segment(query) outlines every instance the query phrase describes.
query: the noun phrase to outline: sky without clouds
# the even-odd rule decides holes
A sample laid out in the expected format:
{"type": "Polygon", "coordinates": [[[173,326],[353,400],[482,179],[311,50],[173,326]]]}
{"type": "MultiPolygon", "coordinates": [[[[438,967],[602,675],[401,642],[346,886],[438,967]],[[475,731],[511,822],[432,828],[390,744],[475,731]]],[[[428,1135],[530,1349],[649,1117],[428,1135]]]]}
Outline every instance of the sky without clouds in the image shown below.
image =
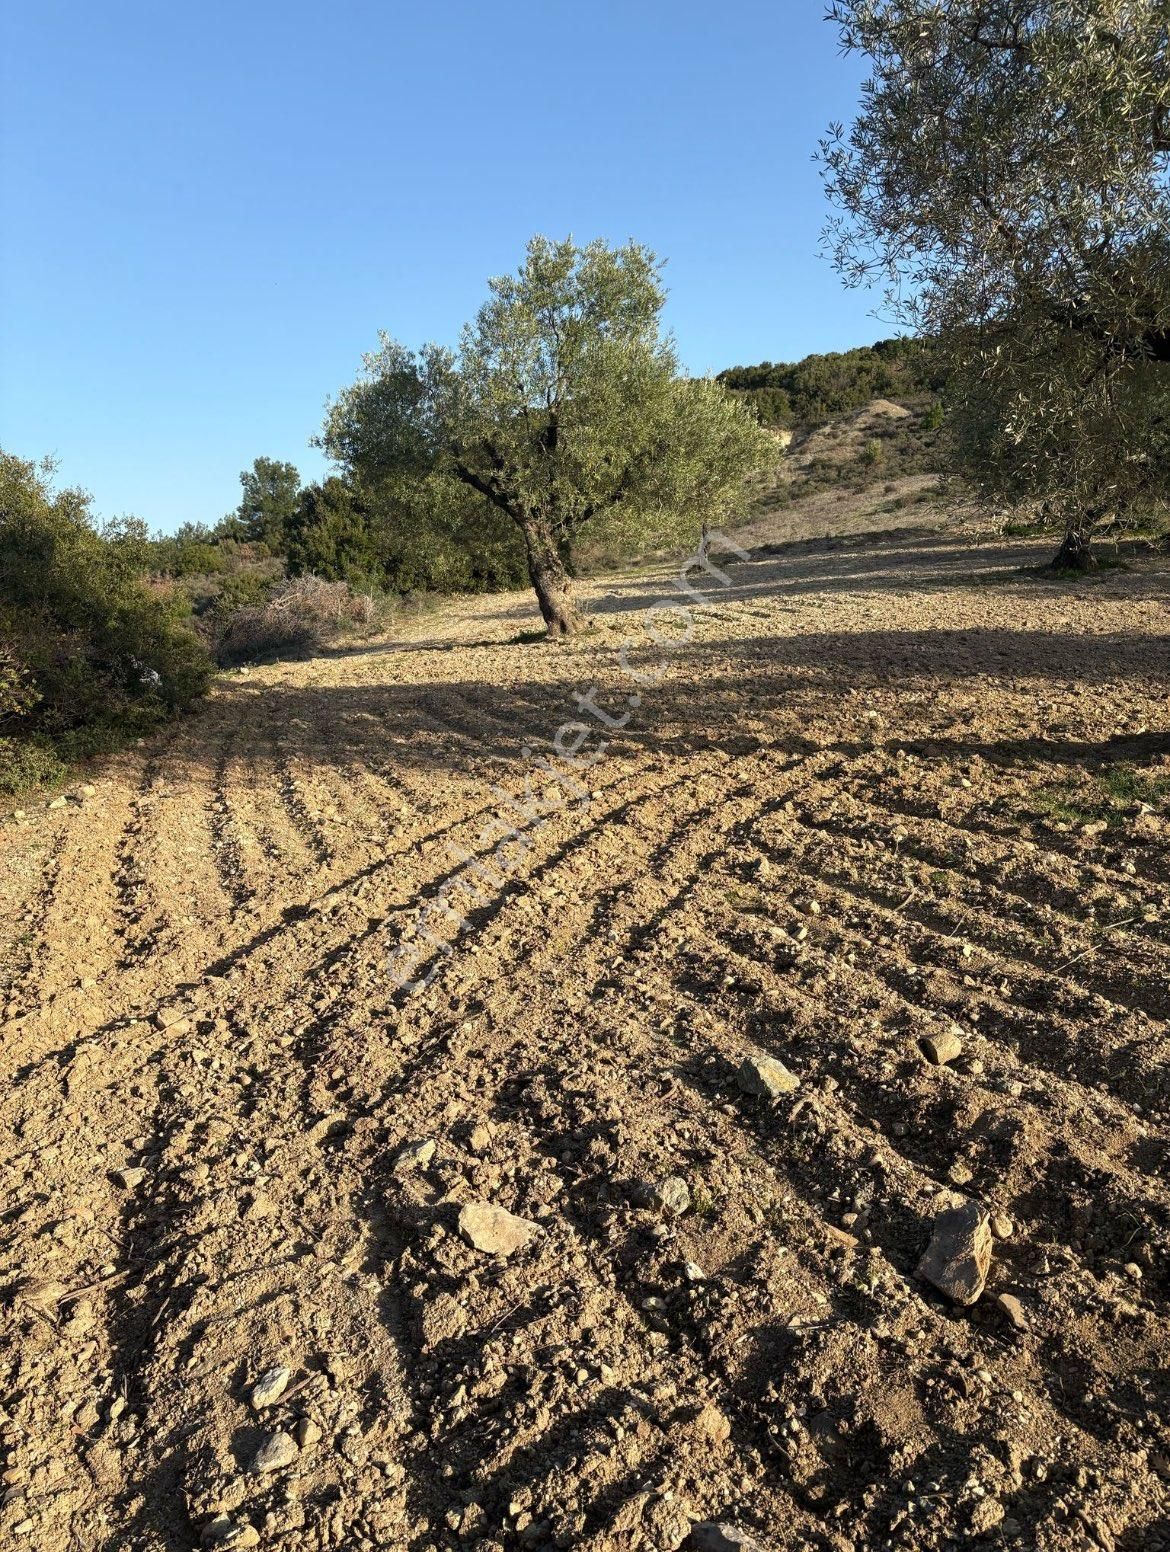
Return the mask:
{"type": "Polygon", "coordinates": [[[819,1],[593,0],[387,0],[249,0],[138,4],[44,1],[8,8],[0,30],[0,184],[6,223],[0,254],[0,445],[25,457],[56,453],[62,481],[86,485],[104,517],[133,512],[163,530],[188,520],[215,521],[238,500],[238,472],[260,454],[290,459],[310,478],[325,468],[308,444],[327,396],[348,381],[382,326],[409,344],[453,340],[483,298],[486,276],[517,267],[530,234],[641,240],[668,258],[668,319],[691,371],[855,346],[893,331],[870,315],[873,299],[845,292],[816,248],[825,210],[811,152],[829,121],[851,117],[862,64],[841,58],[819,1]]]}

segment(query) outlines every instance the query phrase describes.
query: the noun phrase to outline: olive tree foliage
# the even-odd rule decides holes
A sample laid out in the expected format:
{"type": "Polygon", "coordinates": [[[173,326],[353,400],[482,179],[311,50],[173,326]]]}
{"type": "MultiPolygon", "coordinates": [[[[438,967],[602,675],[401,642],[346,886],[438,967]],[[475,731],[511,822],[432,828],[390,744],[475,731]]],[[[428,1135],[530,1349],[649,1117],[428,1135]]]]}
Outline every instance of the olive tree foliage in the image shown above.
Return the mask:
{"type": "Polygon", "coordinates": [[[489,296],[453,351],[432,344],[415,353],[384,334],[356,381],[329,406],[320,444],[353,477],[401,510],[430,512],[477,502],[486,524],[504,519],[522,540],[528,573],[550,636],[571,635],[581,624],[570,581],[571,548],[583,533],[619,543],[681,535],[722,517],[739,496],[745,479],[774,456],[774,443],[721,385],[682,376],[673,342],[660,328],[665,295],[659,262],[636,243],[614,249],[599,241],[584,246],[534,237],[518,273],[489,281],[489,296]]]}
{"type": "Polygon", "coordinates": [[[1167,159],[1170,152],[1170,72],[1166,7],[1151,0],[835,0],[828,12],[846,51],[866,54],[873,65],[853,127],[833,126],[819,153],[828,193],[837,210],[827,235],[836,264],[852,284],[884,282],[887,305],[908,328],[939,338],[951,357],[956,452],[992,496],[1040,505],[1066,529],[1058,563],[1088,565],[1093,527],[1164,497],[1170,381],[1170,245],[1167,159]]]}

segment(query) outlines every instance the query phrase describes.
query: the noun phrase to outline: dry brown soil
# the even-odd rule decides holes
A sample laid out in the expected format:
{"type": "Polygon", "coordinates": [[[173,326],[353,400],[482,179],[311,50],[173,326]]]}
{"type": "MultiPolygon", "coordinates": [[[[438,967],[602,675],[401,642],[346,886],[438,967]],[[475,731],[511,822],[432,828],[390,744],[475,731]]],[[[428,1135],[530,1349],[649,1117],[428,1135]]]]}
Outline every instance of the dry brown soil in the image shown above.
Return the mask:
{"type": "Polygon", "coordinates": [[[1170,723],[1165,572],[1140,567],[1069,585],[1019,573],[1039,552],[918,534],[784,549],[733,567],[728,588],[695,574],[708,599],[688,642],[654,643],[647,608],[673,591],[669,572],[609,578],[589,586],[598,629],[568,646],[516,640],[539,622],[526,596],[453,603],[400,639],[226,678],[200,713],[92,775],[93,794],[0,828],[0,1007],[3,1011],[0,1358],[4,1548],[178,1552],[201,1543],[291,1549],[676,1548],[698,1520],[721,1519],[771,1548],[1170,1548],[1167,1279],[1170,957],[1170,723]],[[993,1210],[997,1232],[987,1290],[970,1308],[951,1304],[917,1275],[936,1211],[958,1194],[993,1210]],[[539,1231],[507,1258],[474,1250],[458,1233],[459,1208],[475,1201],[506,1207],[539,1231]],[[595,685],[591,733],[559,787],[534,762],[595,685]],[[780,1058],[800,1085],[772,1102],[742,1092],[736,1070],[753,1052],[780,1058]],[[257,1410],[249,1389],[273,1365],[291,1370],[282,1397],[257,1410]],[[919,1041],[957,1029],[963,1049],[946,1067],[929,1064],[919,1041]],[[685,1182],[690,1205],[677,1215],[654,1197],[669,1176],[685,1182]],[[410,941],[420,991],[396,987],[410,941]]]}

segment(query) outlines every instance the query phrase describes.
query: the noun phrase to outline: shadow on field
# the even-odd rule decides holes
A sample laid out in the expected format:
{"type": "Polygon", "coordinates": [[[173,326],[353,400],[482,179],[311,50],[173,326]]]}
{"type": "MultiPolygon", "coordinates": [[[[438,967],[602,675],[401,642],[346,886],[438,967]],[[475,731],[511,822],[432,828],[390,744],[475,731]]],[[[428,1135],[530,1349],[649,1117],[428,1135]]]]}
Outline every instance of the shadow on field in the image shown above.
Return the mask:
{"type": "MultiPolygon", "coordinates": [[[[745,562],[728,553],[712,552],[712,564],[732,578],[729,588],[707,580],[698,566],[690,568],[690,580],[717,604],[753,597],[807,597],[826,593],[879,594],[894,592],[927,592],[968,587],[1003,589],[1016,596],[1052,597],[1053,591],[1092,597],[1119,578],[1112,551],[1102,550],[1102,569],[1072,579],[1047,572],[1048,548],[1009,542],[971,543],[930,529],[793,541],[754,548],[745,562]]],[[[656,572],[595,581],[597,595],[590,603],[591,613],[602,615],[650,608],[665,597],[678,597],[672,585],[675,572],[656,572]]],[[[1161,569],[1151,573],[1123,571],[1127,600],[1167,599],[1166,573],[1161,569]]],[[[1149,557],[1146,547],[1130,546],[1123,554],[1139,564],[1149,557]]],[[[530,611],[516,610],[514,618],[527,618],[530,611]]]]}
{"type": "MultiPolygon", "coordinates": [[[[341,761],[389,776],[396,769],[498,781],[513,762],[532,763],[525,747],[545,752],[566,723],[589,728],[580,759],[607,745],[607,753],[721,750],[732,756],[756,750],[765,739],[779,751],[824,748],[851,755],[884,748],[958,759],[979,755],[999,765],[1044,763],[1092,766],[1170,756],[1170,733],[1160,729],[1120,730],[1100,739],[1079,738],[1052,719],[1079,693],[1124,682],[1132,693],[1164,699],[1168,683],[1159,638],[1126,634],[1068,635],[1024,630],[834,633],[756,638],[729,651],[727,645],[629,651],[625,663],[646,677],[667,669],[661,683],[626,692],[620,684],[596,689],[597,658],[581,660],[581,677],[561,676],[564,664],[550,662],[550,677],[504,687],[474,677],[473,660],[464,679],[306,687],[277,684],[266,687],[262,714],[247,689],[228,690],[187,724],[188,738],[198,744],[201,724],[207,727],[208,759],[225,720],[245,733],[254,715],[280,727],[282,748],[296,759],[335,768],[341,761]],[[980,717],[981,688],[1036,701],[1024,724],[1038,731],[987,738],[980,717]],[[937,716],[918,714],[918,703],[949,689],[956,701],[937,716]],[[866,721],[867,692],[879,693],[882,710],[896,719],[890,728],[866,721]],[[593,714],[573,698],[592,694],[593,714]],[[838,731],[828,742],[824,735],[826,721],[838,731]]],[[[574,748],[571,731],[561,748],[574,748]]]]}
{"type": "MultiPolygon", "coordinates": [[[[1020,568],[1043,554],[1034,544],[968,546],[954,537],[900,535],[896,542],[800,541],[728,568],[729,586],[695,571],[709,601],[692,642],[649,637],[647,611],[665,598],[680,599],[668,574],[618,577],[592,586],[590,600],[599,628],[569,642],[508,646],[514,624],[532,624],[536,605],[528,594],[478,601],[469,616],[455,604],[435,625],[445,636],[329,652],[339,683],[298,684],[296,671],[258,687],[246,678],[231,680],[187,723],[184,742],[213,765],[225,732],[278,742],[282,757],[321,767],[361,769],[388,782],[445,777],[515,787],[527,771],[567,723],[588,728],[585,741],[563,734],[561,749],[651,757],[714,749],[735,757],[767,742],[778,750],[911,751],[960,758],[980,755],[998,764],[1092,765],[1157,759],[1170,751],[1158,726],[1095,738],[1094,701],[1116,703],[1120,688],[1151,725],[1170,688],[1170,643],[1162,630],[1060,629],[1057,599],[1139,602],[1166,599],[1166,569],[1066,582],[1024,574],[1020,568]],[[816,629],[816,605],[795,609],[809,594],[901,594],[908,603],[933,587],[965,594],[967,619],[988,619],[987,626],[898,628],[899,604],[888,596],[874,607],[872,628],[816,629]],[[1009,590],[1016,595],[1011,613],[995,608],[1009,590]],[[988,606],[971,611],[971,596],[988,606]]],[[[1106,626],[1117,618],[1109,608],[1077,618],[1106,626]]],[[[852,615],[863,628],[868,615],[862,597],[852,615]]]]}

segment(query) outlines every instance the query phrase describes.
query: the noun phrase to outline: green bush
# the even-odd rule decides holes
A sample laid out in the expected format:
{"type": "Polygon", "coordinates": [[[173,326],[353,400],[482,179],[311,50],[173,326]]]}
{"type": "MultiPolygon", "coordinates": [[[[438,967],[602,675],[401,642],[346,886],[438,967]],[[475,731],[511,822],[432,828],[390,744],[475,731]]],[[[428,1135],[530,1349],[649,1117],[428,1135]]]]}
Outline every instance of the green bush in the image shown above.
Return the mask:
{"type": "Polygon", "coordinates": [[[0,641],[0,720],[27,713],[36,703],[38,697],[27,668],[17,658],[11,647],[0,641]]]}
{"type": "Polygon", "coordinates": [[[56,750],[66,758],[99,751],[125,736],[142,733],[205,692],[212,672],[210,657],[191,629],[189,600],[171,585],[149,587],[142,577],[150,547],[141,524],[129,521],[98,532],[91,519],[88,497],[76,490],[53,491],[48,470],[0,451],[0,741],[0,787],[22,787],[56,750]]]}
{"type": "Polygon", "coordinates": [[[181,526],[174,535],[157,537],[151,541],[148,564],[152,571],[164,575],[183,578],[218,573],[227,568],[227,546],[221,546],[211,528],[203,524],[188,523],[181,526]]]}
{"type": "Polygon", "coordinates": [[[923,431],[937,431],[943,426],[945,418],[944,406],[941,400],[936,400],[923,414],[921,424],[923,431]]]}

